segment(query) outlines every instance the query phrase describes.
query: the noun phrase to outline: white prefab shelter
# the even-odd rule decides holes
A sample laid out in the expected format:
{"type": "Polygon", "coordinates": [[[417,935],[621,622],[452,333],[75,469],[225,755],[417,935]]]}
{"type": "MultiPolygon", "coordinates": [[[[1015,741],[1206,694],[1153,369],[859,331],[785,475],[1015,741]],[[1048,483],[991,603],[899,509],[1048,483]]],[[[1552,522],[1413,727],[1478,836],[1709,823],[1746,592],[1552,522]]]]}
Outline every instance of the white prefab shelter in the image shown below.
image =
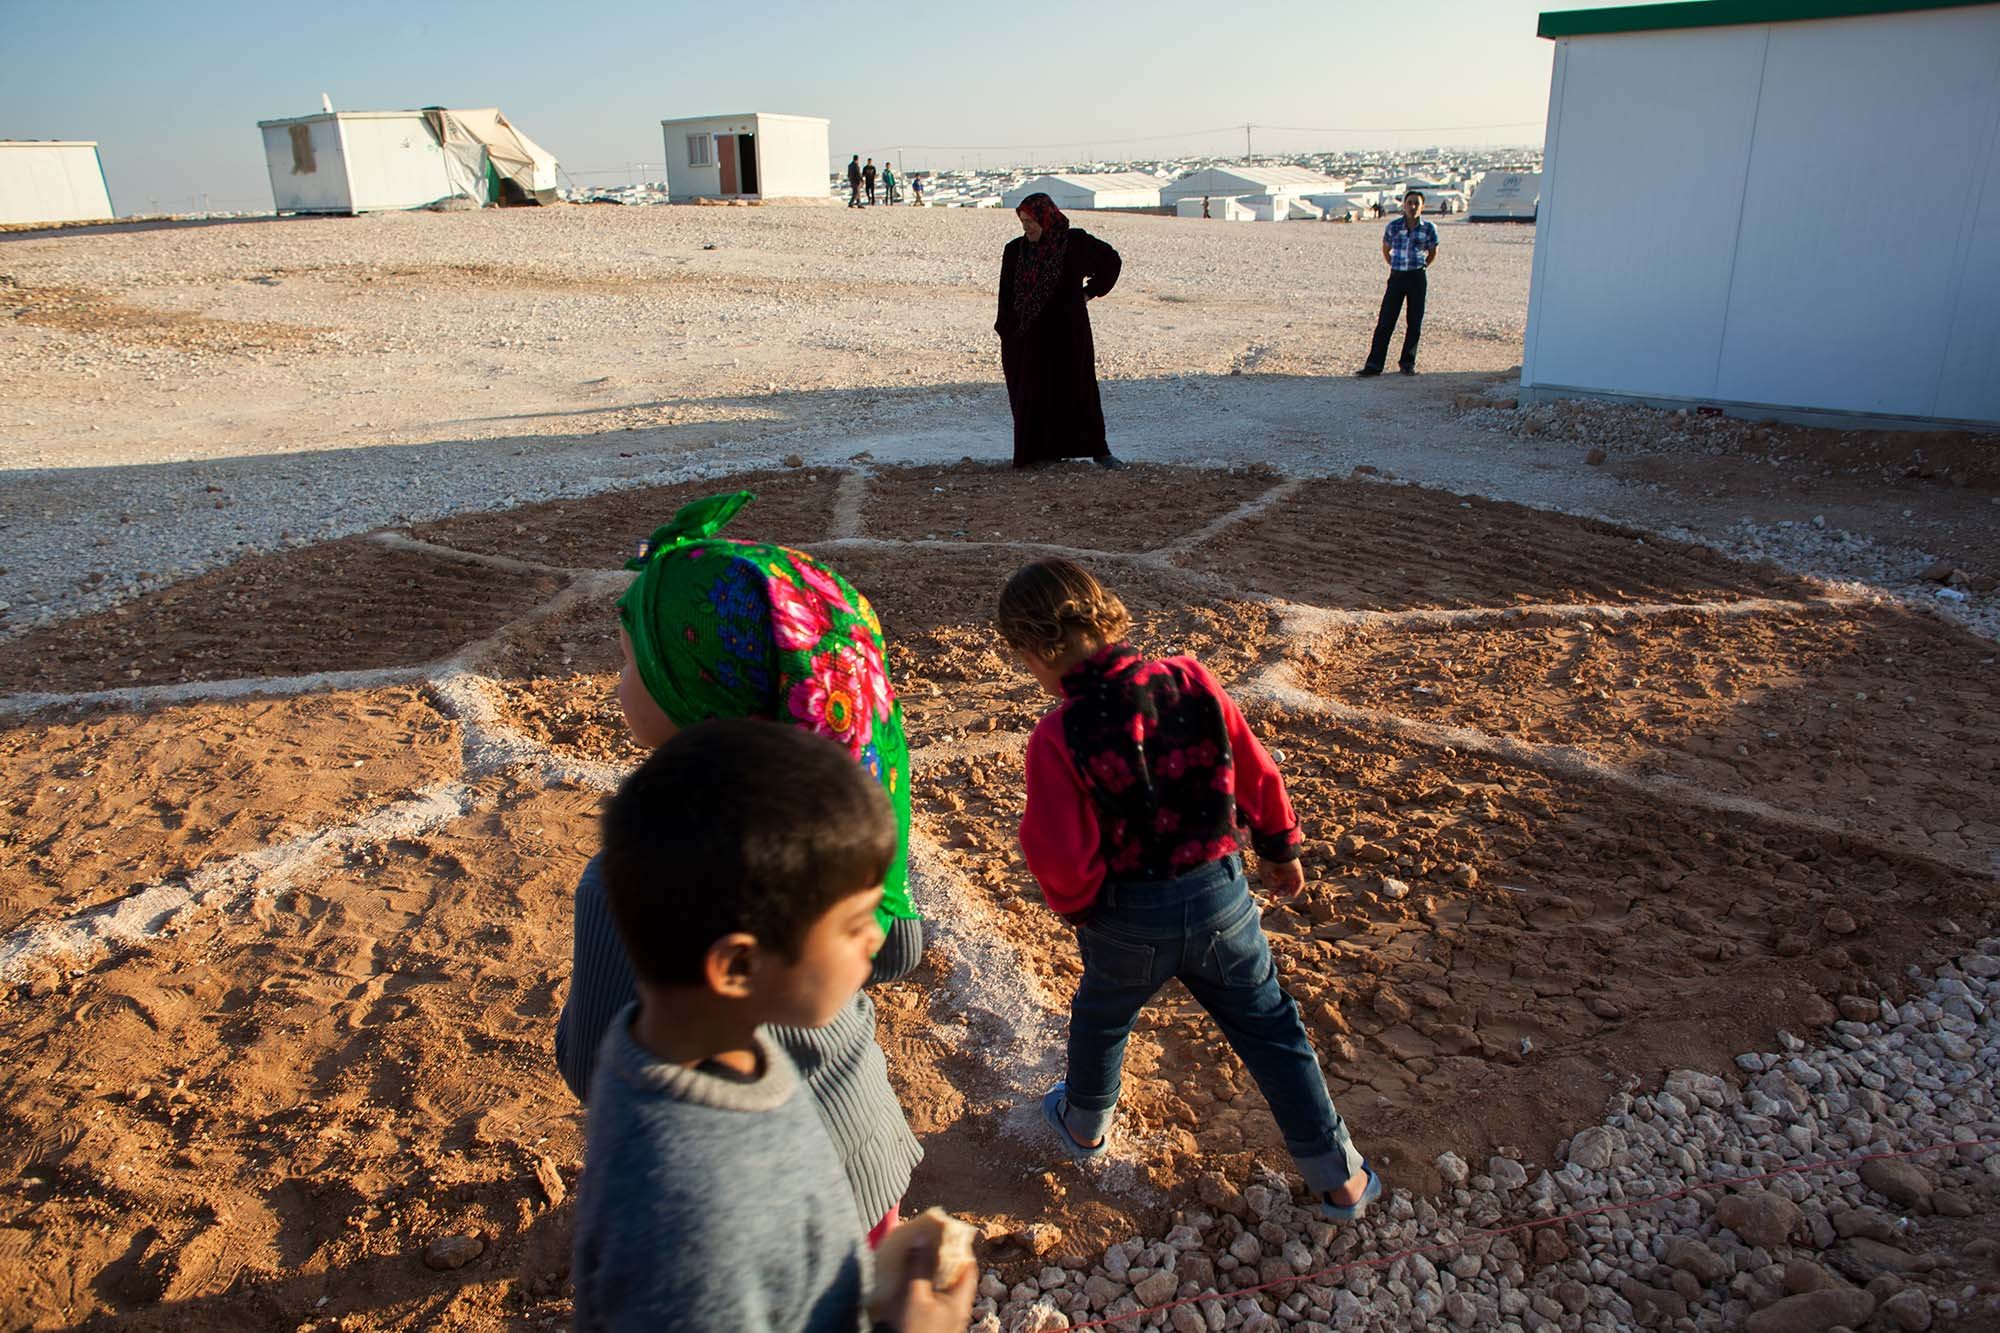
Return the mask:
{"type": "Polygon", "coordinates": [[[2000,426],[2000,16],[2000,3],[1833,0],[1714,0],[1702,3],[1542,14],[1540,34],[1557,41],[1521,383],[1525,397],[1602,396],[1669,405],[1712,404],[1737,414],[1846,425],[2000,426]],[[1905,182],[1905,207],[1889,210],[1852,195],[1853,181],[1905,182]]]}
{"type": "Polygon", "coordinates": [[[1345,181],[1296,166],[1271,167],[1219,167],[1196,170],[1176,179],[1161,191],[1162,204],[1173,205],[1186,198],[1271,196],[1301,198],[1316,194],[1339,193],[1345,188],[1345,181]]]}
{"type": "Polygon", "coordinates": [[[276,212],[355,214],[422,207],[461,198],[475,205],[545,203],[555,198],[557,161],[519,131],[496,109],[432,109],[378,112],[326,112],[295,118],[260,121],[276,212]]]}
{"type": "Polygon", "coordinates": [[[36,224],[110,219],[114,216],[95,141],[0,141],[0,224],[36,224]]]}
{"type": "Polygon", "coordinates": [[[1472,195],[1468,212],[1468,221],[1477,222],[1511,221],[1536,222],[1543,173],[1489,171],[1481,178],[1472,195]]]}
{"type": "Polygon", "coordinates": [[[677,203],[701,199],[780,199],[830,204],[831,168],[829,122],[826,118],[753,112],[740,115],[685,118],[662,121],[669,198],[677,203]]]}
{"type": "Polygon", "coordinates": [[[1161,205],[1162,180],[1144,172],[1120,172],[1116,173],[1059,173],[1036,176],[1009,190],[1002,196],[1002,203],[1009,208],[1017,208],[1022,200],[1035,193],[1047,193],[1059,208],[1065,210],[1158,209],[1161,205]]]}

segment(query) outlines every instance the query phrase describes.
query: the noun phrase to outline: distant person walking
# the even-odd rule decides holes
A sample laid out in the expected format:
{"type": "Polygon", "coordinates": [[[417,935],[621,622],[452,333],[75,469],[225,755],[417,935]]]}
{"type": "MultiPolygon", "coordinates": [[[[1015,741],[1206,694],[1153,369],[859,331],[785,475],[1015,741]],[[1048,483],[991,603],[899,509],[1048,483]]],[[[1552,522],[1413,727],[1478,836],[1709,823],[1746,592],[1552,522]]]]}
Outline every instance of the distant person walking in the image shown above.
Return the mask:
{"type": "Polygon", "coordinates": [[[847,177],[850,188],[849,207],[858,208],[862,206],[860,196],[862,180],[862,173],[858,155],[852,156],[847,167],[847,177]]]}
{"type": "Polygon", "coordinates": [[[1435,260],[1439,242],[1435,225],[1421,219],[1425,199],[1421,192],[1413,190],[1404,195],[1402,215],[1390,221],[1383,232],[1382,253],[1390,271],[1367,361],[1356,373],[1357,377],[1374,377],[1383,372],[1388,345],[1404,302],[1408,302],[1408,314],[1399,362],[1400,373],[1413,376],[1426,300],[1428,266],[1435,260]]]}
{"type": "Polygon", "coordinates": [[[897,182],[892,168],[885,159],[881,174],[881,178],[884,191],[885,203],[894,206],[897,202],[897,182]]]}
{"type": "Polygon", "coordinates": [[[919,172],[912,174],[910,182],[912,191],[912,206],[923,206],[923,174],[919,172]]]}
{"type": "Polygon", "coordinates": [[[876,203],[876,193],[877,169],[871,156],[862,170],[862,176],[868,204],[872,205],[876,203]]]}
{"type": "Polygon", "coordinates": [[[1069,458],[1088,457],[1109,470],[1127,467],[1109,452],[1094,360],[1094,346],[1086,302],[1110,293],[1121,272],[1121,257],[1110,245],[1073,226],[1045,192],[1025,198],[1016,210],[1023,232],[1003,250],[995,330],[1001,340],[1001,360],[1014,422],[1014,467],[1022,467],[1069,458]]]}

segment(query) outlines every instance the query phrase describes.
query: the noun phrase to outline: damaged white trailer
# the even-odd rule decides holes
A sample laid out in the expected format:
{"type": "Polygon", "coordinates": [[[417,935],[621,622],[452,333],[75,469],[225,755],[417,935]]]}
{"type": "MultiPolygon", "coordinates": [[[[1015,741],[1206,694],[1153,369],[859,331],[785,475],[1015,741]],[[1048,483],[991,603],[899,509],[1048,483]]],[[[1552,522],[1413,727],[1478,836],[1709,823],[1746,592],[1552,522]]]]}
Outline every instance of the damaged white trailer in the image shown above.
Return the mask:
{"type": "Polygon", "coordinates": [[[353,214],[431,206],[460,199],[472,206],[534,204],[555,199],[557,160],[513,126],[497,108],[459,109],[432,108],[382,112],[326,112],[294,118],[260,121],[276,212],[353,214]]]}

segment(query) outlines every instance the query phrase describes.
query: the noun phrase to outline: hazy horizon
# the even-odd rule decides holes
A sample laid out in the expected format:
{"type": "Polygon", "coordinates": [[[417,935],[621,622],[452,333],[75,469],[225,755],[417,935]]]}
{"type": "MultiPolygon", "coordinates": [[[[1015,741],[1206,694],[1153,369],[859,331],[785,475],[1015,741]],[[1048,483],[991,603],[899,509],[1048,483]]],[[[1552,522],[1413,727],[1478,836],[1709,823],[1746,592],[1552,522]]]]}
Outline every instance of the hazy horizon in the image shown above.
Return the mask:
{"type": "Polygon", "coordinates": [[[1415,18],[1388,7],[1342,16],[1301,5],[1226,14],[1182,0],[1114,0],[1086,14],[1038,0],[999,14],[910,13],[876,1],[832,8],[781,1],[750,25],[719,11],[672,14],[623,0],[553,19],[519,0],[410,8],[366,0],[341,10],[280,12],[234,0],[185,9],[115,0],[83,5],[44,0],[0,0],[0,34],[14,75],[0,89],[0,138],[96,140],[117,212],[269,209],[271,196],[257,121],[317,113],[323,91],[341,111],[497,105],[584,186],[660,173],[662,119],[757,110],[827,116],[834,158],[901,155],[905,170],[1202,155],[1241,156],[1248,121],[1257,153],[1539,145],[1554,47],[1533,34],[1544,5],[1520,0],[1440,0],[1415,18]]]}

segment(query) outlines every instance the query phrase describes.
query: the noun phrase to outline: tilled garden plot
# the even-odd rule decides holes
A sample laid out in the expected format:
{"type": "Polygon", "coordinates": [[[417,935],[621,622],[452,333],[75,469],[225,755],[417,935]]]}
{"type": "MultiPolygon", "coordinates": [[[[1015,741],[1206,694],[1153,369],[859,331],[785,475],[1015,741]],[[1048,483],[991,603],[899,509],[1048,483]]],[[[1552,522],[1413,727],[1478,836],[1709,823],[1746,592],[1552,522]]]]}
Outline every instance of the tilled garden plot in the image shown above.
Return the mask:
{"type": "Polygon", "coordinates": [[[906,1205],[944,1204],[978,1221],[1003,1282],[1166,1226],[1286,1164],[1261,1098],[1204,1014],[1172,986],[1134,1032],[1114,1153],[1081,1173],[1050,1142],[1033,1102],[1059,1070],[1076,946],[1040,901],[1014,844],[1024,740],[1045,703],[991,631],[991,605],[1009,572],[1050,545],[1077,553],[1125,597],[1147,652],[1193,652],[1228,682],[1284,770],[1305,824],[1308,893],[1264,912],[1276,954],[1358,1138],[1403,1188],[1437,1189],[1440,1153],[1547,1160],[1615,1096],[1672,1068],[1730,1074],[1732,1058],[1886,997],[1993,919],[1990,810],[2000,808],[1990,646],[1935,622],[1824,594],[1816,585],[1591,522],[1404,487],[1160,469],[1118,473],[853,467],[771,473],[479,516],[252,561],[8,647],[0,792],[16,816],[4,847],[0,1099],[0,1309],[18,1326],[500,1328],[566,1317],[567,1196],[583,1153],[580,1110],[555,1075],[550,1044],[569,975],[570,896],[603,794],[636,759],[610,696],[625,543],[689,498],[740,483],[765,493],[739,530],[817,551],[871,597],[883,620],[914,749],[912,865],[932,944],[919,971],[876,992],[883,1048],[926,1155],[906,1205]]]}

